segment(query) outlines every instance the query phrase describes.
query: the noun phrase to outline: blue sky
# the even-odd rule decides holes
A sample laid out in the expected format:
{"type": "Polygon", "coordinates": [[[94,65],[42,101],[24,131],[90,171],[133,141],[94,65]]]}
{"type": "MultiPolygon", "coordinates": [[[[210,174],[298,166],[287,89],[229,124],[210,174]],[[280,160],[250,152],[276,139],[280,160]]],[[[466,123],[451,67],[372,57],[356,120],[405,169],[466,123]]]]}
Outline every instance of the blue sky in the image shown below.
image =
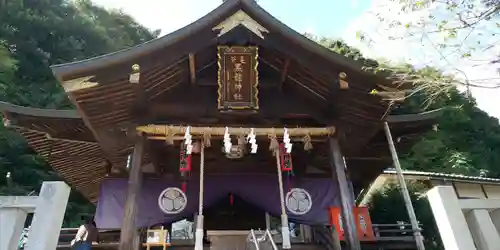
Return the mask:
{"type": "MultiPolygon", "coordinates": [[[[370,6],[372,0],[346,0],[342,1],[324,0],[314,0],[312,5],[311,1],[297,0],[261,0],[257,2],[274,16],[291,27],[301,32],[308,31],[317,35],[339,37],[343,34],[348,24],[363,14],[370,6]]],[[[157,0],[143,0],[139,1],[123,0],[94,0],[94,2],[105,7],[121,9],[134,17],[141,23],[150,28],[162,30],[162,34],[171,32],[188,24],[201,17],[221,4],[222,0],[191,0],[179,1],[157,0]]]]}
{"type": "Polygon", "coordinates": [[[302,32],[307,31],[321,36],[336,37],[341,37],[347,27],[347,25],[358,18],[369,9],[371,0],[346,0],[342,1],[328,0],[300,1],[298,0],[260,0],[259,4],[274,16],[294,29],[302,32]]]}

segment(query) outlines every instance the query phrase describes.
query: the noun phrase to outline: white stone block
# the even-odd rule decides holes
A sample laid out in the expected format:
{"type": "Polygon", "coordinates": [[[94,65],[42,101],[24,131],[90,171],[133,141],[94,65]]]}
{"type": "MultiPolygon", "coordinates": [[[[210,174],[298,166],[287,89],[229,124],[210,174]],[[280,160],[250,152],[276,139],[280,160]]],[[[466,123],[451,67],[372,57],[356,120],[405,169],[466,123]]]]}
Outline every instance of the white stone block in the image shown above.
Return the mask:
{"type": "Polygon", "coordinates": [[[500,249],[500,236],[491,219],[490,214],[488,210],[482,209],[476,209],[468,212],[466,216],[469,227],[475,243],[479,250],[496,250],[500,249]]]}
{"type": "Polygon", "coordinates": [[[0,250],[13,250],[17,249],[18,243],[20,239],[21,234],[23,230],[27,215],[28,214],[26,210],[20,208],[6,207],[0,209],[0,250]]]}
{"type": "Polygon", "coordinates": [[[459,201],[453,188],[449,186],[437,186],[428,191],[427,194],[436,222],[438,228],[440,233],[443,244],[446,250],[473,250],[477,249],[475,245],[465,217],[459,204],[459,201]]]}
{"type": "Polygon", "coordinates": [[[65,182],[44,182],[41,189],[37,204],[27,245],[24,249],[29,250],[53,250],[57,248],[59,236],[70,192],[70,188],[65,182]]]}

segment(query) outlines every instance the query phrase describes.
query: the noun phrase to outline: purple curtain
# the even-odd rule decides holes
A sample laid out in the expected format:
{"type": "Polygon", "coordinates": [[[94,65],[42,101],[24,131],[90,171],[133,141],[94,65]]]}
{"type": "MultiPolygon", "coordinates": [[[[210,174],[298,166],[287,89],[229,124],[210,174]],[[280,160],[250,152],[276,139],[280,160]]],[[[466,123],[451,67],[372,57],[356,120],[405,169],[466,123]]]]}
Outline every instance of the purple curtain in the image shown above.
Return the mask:
{"type": "MultiPolygon", "coordinates": [[[[275,216],[279,217],[281,213],[279,196],[278,179],[277,175],[211,175],[205,177],[204,194],[204,208],[209,207],[221,199],[226,198],[229,193],[236,195],[275,216]]],[[[163,190],[168,187],[180,187],[180,182],[167,179],[145,179],[138,200],[139,211],[136,220],[139,227],[145,227],[159,223],[170,223],[192,215],[198,211],[199,187],[199,178],[193,175],[188,183],[186,194],[188,199],[186,207],[181,213],[174,215],[164,214],[158,206],[158,197],[163,190]]],[[[338,191],[332,179],[326,178],[294,178],[290,184],[285,177],[285,195],[288,187],[302,188],[308,191],[312,199],[312,208],[305,215],[294,215],[287,210],[290,220],[303,224],[314,225],[328,225],[328,207],[338,205],[338,191]]],[[[127,179],[113,179],[109,178],[102,182],[95,218],[98,228],[120,228],[124,214],[124,207],[127,188],[127,179]]]]}

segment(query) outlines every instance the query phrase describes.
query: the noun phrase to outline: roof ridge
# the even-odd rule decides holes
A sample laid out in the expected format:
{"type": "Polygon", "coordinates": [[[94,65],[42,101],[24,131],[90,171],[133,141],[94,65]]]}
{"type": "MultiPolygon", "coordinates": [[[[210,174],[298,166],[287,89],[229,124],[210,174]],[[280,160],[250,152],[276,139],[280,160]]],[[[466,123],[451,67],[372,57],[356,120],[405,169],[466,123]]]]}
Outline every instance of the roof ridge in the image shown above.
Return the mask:
{"type": "MultiPolygon", "coordinates": [[[[423,175],[427,176],[452,177],[457,177],[466,179],[487,180],[496,181],[500,182],[500,178],[496,178],[486,177],[467,175],[461,174],[448,173],[434,172],[423,171],[413,170],[403,170],[402,173],[404,174],[423,175]]],[[[383,174],[396,174],[397,172],[394,168],[391,168],[384,170],[383,174]]]]}

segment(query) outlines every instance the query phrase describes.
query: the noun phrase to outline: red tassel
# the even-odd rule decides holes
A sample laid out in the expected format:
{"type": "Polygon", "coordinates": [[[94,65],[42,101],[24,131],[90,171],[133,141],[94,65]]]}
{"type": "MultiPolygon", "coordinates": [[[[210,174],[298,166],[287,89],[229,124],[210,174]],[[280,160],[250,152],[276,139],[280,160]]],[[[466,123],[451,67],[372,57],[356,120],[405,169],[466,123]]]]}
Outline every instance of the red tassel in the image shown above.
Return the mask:
{"type": "Polygon", "coordinates": [[[187,187],[187,183],[185,182],[184,181],[181,185],[181,190],[185,193],[186,193],[187,187]]]}
{"type": "Polygon", "coordinates": [[[234,198],[231,192],[229,196],[229,200],[231,207],[234,203],[234,198]]]}
{"type": "Polygon", "coordinates": [[[287,187],[288,191],[289,192],[290,192],[292,188],[292,185],[291,172],[288,172],[287,175],[288,182],[287,183],[288,189],[287,187]]]}

